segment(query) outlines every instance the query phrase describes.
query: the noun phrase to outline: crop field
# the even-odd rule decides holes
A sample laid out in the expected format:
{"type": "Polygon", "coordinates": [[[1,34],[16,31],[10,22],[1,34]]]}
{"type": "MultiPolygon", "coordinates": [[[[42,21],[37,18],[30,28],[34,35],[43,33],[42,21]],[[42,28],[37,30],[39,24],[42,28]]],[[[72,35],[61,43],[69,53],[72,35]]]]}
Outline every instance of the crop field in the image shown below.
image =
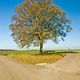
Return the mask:
{"type": "MultiPolygon", "coordinates": [[[[18,54],[40,54],[39,50],[4,50],[2,51],[1,49],[0,54],[1,55],[5,55],[18,54]]],[[[44,50],[44,54],[56,54],[67,53],[71,53],[80,52],[80,50],[44,50]]]]}

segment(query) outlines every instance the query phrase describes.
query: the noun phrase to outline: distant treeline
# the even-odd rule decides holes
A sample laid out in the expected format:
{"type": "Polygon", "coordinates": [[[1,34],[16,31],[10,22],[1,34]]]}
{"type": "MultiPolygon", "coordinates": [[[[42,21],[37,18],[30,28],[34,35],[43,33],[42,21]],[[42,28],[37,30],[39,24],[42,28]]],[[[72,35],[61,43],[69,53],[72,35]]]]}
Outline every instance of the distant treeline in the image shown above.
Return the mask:
{"type": "Polygon", "coordinates": [[[17,50],[11,49],[0,49],[0,51],[15,51],[17,50]]]}

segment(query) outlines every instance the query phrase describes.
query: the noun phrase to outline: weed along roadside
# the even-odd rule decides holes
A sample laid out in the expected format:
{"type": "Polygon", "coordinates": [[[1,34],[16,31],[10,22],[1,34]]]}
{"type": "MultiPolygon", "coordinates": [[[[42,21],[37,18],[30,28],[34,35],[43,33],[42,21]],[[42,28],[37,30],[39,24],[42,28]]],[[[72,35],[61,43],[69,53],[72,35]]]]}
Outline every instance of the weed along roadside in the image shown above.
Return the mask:
{"type": "Polygon", "coordinates": [[[19,54],[15,55],[11,55],[9,56],[17,60],[18,61],[30,64],[34,64],[43,63],[52,63],[57,61],[61,59],[62,57],[63,59],[63,55],[54,54],[52,55],[42,55],[28,54],[19,54]]]}

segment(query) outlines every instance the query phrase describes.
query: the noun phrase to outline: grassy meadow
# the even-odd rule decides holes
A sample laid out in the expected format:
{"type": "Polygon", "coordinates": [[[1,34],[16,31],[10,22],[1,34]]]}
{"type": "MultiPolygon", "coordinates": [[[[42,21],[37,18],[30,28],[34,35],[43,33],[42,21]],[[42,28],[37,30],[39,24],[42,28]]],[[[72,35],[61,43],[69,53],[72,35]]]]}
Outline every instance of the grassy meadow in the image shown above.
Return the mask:
{"type": "Polygon", "coordinates": [[[18,61],[30,64],[44,63],[52,63],[59,60],[65,56],[67,52],[68,53],[72,53],[79,52],[80,50],[46,50],[45,49],[44,54],[40,54],[39,50],[14,50],[10,51],[6,50],[7,51],[2,50],[4,51],[0,51],[0,55],[11,57],[14,59],[16,59],[18,61]]]}

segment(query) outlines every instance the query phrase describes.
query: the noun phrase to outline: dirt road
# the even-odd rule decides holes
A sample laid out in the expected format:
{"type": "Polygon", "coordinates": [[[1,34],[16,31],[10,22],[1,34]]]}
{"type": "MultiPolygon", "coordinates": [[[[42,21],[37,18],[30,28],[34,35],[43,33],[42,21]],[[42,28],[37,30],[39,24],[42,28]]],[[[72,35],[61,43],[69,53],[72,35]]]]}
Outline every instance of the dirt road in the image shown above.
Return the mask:
{"type": "Polygon", "coordinates": [[[20,63],[19,63],[11,59],[4,56],[0,56],[0,80],[80,80],[80,54],[69,54],[61,60],[52,64],[51,64],[46,65],[42,66],[37,65],[39,66],[34,65],[36,66],[20,63]]]}

